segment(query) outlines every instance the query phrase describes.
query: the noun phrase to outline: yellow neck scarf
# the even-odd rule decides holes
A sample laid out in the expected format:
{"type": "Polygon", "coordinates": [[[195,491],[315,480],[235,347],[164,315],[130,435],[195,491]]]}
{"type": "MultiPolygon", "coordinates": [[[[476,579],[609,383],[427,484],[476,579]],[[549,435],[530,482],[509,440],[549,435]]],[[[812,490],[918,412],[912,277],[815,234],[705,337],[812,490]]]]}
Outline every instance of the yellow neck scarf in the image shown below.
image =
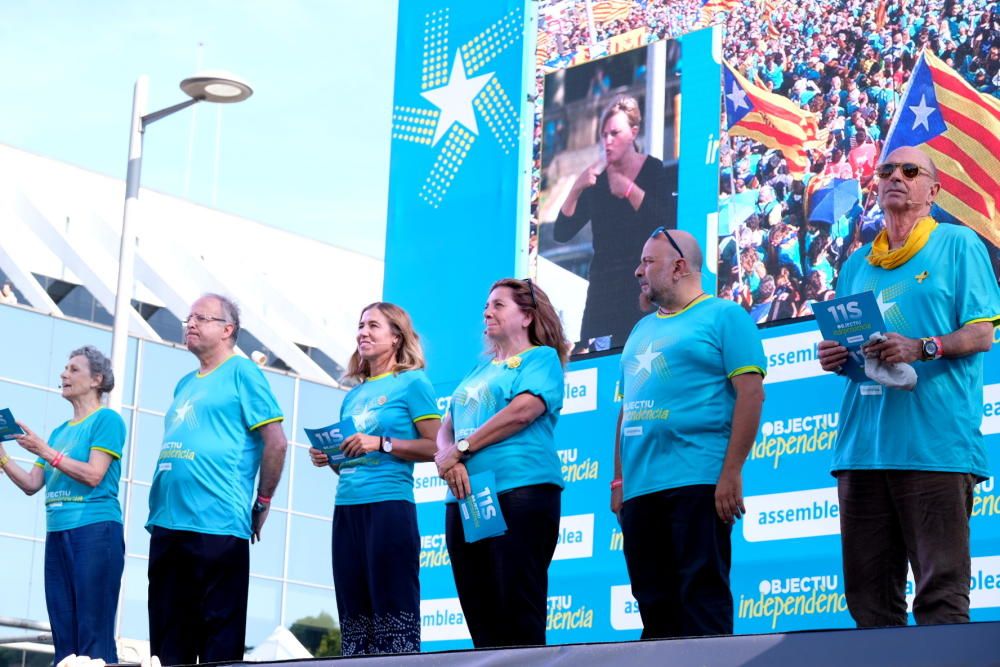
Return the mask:
{"type": "Polygon", "coordinates": [[[890,250],[887,229],[880,231],[872,243],[872,247],[867,259],[870,264],[885,269],[894,269],[904,264],[923,248],[929,239],[931,232],[939,225],[931,216],[924,216],[917,221],[907,238],[903,246],[894,250],[890,250]]]}

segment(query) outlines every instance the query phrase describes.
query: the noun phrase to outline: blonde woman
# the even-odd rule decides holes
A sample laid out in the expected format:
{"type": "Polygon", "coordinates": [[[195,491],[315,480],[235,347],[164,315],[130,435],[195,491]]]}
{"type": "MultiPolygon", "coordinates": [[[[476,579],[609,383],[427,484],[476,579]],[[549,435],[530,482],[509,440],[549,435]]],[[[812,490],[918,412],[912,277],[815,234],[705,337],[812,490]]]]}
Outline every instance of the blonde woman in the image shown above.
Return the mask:
{"type": "MultiPolygon", "coordinates": [[[[334,468],[339,475],[332,530],[333,574],[342,635],[342,655],[418,652],[420,648],[419,582],[419,540],[413,491],[413,461],[433,461],[440,417],[432,385],[423,370],[425,364],[421,345],[407,312],[392,303],[377,302],[363,308],[358,326],[357,347],[349,362],[347,376],[363,381],[348,393],[341,406],[340,419],[353,418],[357,433],[347,438],[341,447],[348,460],[334,468]]],[[[321,467],[329,464],[327,456],[317,449],[309,449],[313,464],[321,467]]]]}
{"type": "Polygon", "coordinates": [[[561,243],[568,242],[590,221],[594,253],[587,276],[589,283],[580,336],[581,341],[611,336],[610,347],[620,347],[642,314],[635,306],[635,300],[623,295],[635,295],[634,260],[653,230],[660,226],[672,229],[676,227],[676,203],[672,192],[676,187],[676,170],[668,173],[660,159],[639,152],[637,140],[640,131],[641,117],[637,101],[633,97],[617,97],[601,115],[601,142],[604,159],[589,166],[577,179],[562,206],[554,227],[554,239],[561,243]]]}

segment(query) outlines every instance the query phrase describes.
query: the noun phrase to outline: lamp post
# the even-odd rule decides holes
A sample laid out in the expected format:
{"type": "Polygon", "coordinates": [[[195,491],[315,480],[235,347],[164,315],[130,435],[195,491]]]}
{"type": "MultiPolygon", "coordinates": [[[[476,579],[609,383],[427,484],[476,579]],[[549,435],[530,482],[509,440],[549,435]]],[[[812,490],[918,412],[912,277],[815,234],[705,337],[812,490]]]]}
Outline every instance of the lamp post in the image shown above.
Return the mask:
{"type": "Polygon", "coordinates": [[[119,268],[112,333],[112,367],[116,380],[116,386],[109,396],[109,406],[116,411],[121,411],[128,337],[134,267],[135,235],[130,223],[131,214],[137,201],[140,187],[144,131],[148,125],[201,101],[220,103],[237,103],[249,98],[253,92],[251,87],[243,80],[227,72],[207,71],[183,80],[180,84],[181,89],[190,99],[160,110],[146,114],[148,76],[142,75],[136,80],[134,92],[119,260],[119,268]]]}

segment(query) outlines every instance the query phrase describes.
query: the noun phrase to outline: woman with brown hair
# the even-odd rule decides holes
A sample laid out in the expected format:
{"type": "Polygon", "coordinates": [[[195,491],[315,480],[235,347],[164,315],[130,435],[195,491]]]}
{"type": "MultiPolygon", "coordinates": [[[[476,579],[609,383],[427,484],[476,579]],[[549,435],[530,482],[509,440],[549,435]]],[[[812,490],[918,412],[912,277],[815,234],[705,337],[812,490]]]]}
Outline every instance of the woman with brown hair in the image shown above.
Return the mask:
{"type": "MultiPolygon", "coordinates": [[[[660,159],[639,152],[637,140],[641,119],[638,103],[632,97],[617,97],[602,114],[600,123],[604,160],[590,165],[577,179],[562,206],[554,227],[554,239],[561,244],[570,241],[587,223],[591,223],[594,253],[587,276],[589,283],[580,336],[581,341],[610,336],[609,346],[620,347],[635,324],[643,314],[636,306],[636,301],[624,295],[638,295],[634,274],[635,260],[652,231],[661,225],[671,230],[676,227],[676,202],[673,192],[677,187],[677,173],[674,167],[668,173],[660,159]]],[[[599,350],[609,345],[595,345],[599,350]]]]}
{"type": "MultiPolygon", "coordinates": [[[[332,530],[333,575],[342,635],[343,655],[416,652],[420,651],[419,574],[419,539],[413,490],[413,462],[433,460],[440,416],[432,386],[423,369],[425,364],[421,345],[407,312],[392,303],[377,302],[363,308],[358,326],[357,347],[349,362],[347,376],[363,381],[345,396],[340,413],[341,420],[352,419],[356,432],[340,445],[348,460],[332,467],[339,476],[332,530]]],[[[313,447],[309,451],[314,466],[328,466],[328,456],[313,447]]]]}
{"type": "Polygon", "coordinates": [[[529,280],[503,279],[493,284],[484,312],[488,356],[458,385],[438,435],[436,459],[440,474],[450,485],[446,511],[446,538],[459,598],[475,647],[545,644],[547,573],[557,543],[563,483],[553,432],[562,407],[567,344],[560,320],[546,294],[529,280]],[[469,475],[491,470],[495,476],[495,493],[508,530],[502,535],[470,543],[466,542],[456,501],[471,493],[469,475]]]}

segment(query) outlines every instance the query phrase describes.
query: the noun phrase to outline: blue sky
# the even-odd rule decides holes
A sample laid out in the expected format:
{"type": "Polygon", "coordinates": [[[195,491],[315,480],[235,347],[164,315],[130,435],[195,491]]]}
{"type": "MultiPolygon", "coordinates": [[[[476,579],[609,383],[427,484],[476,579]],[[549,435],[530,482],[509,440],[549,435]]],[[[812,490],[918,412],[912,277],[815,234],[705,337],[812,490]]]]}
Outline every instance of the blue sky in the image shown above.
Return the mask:
{"type": "Polygon", "coordinates": [[[397,12],[397,0],[170,0],[35,0],[0,4],[0,142],[124,179],[134,81],[140,73],[150,76],[149,111],[187,99],[177,85],[199,67],[230,70],[248,80],[256,92],[247,102],[232,106],[199,104],[147,128],[143,166],[142,187],[193,200],[222,210],[377,257],[383,256],[388,186],[389,147],[397,12]],[[216,178],[216,139],[220,146],[216,178]]]}

